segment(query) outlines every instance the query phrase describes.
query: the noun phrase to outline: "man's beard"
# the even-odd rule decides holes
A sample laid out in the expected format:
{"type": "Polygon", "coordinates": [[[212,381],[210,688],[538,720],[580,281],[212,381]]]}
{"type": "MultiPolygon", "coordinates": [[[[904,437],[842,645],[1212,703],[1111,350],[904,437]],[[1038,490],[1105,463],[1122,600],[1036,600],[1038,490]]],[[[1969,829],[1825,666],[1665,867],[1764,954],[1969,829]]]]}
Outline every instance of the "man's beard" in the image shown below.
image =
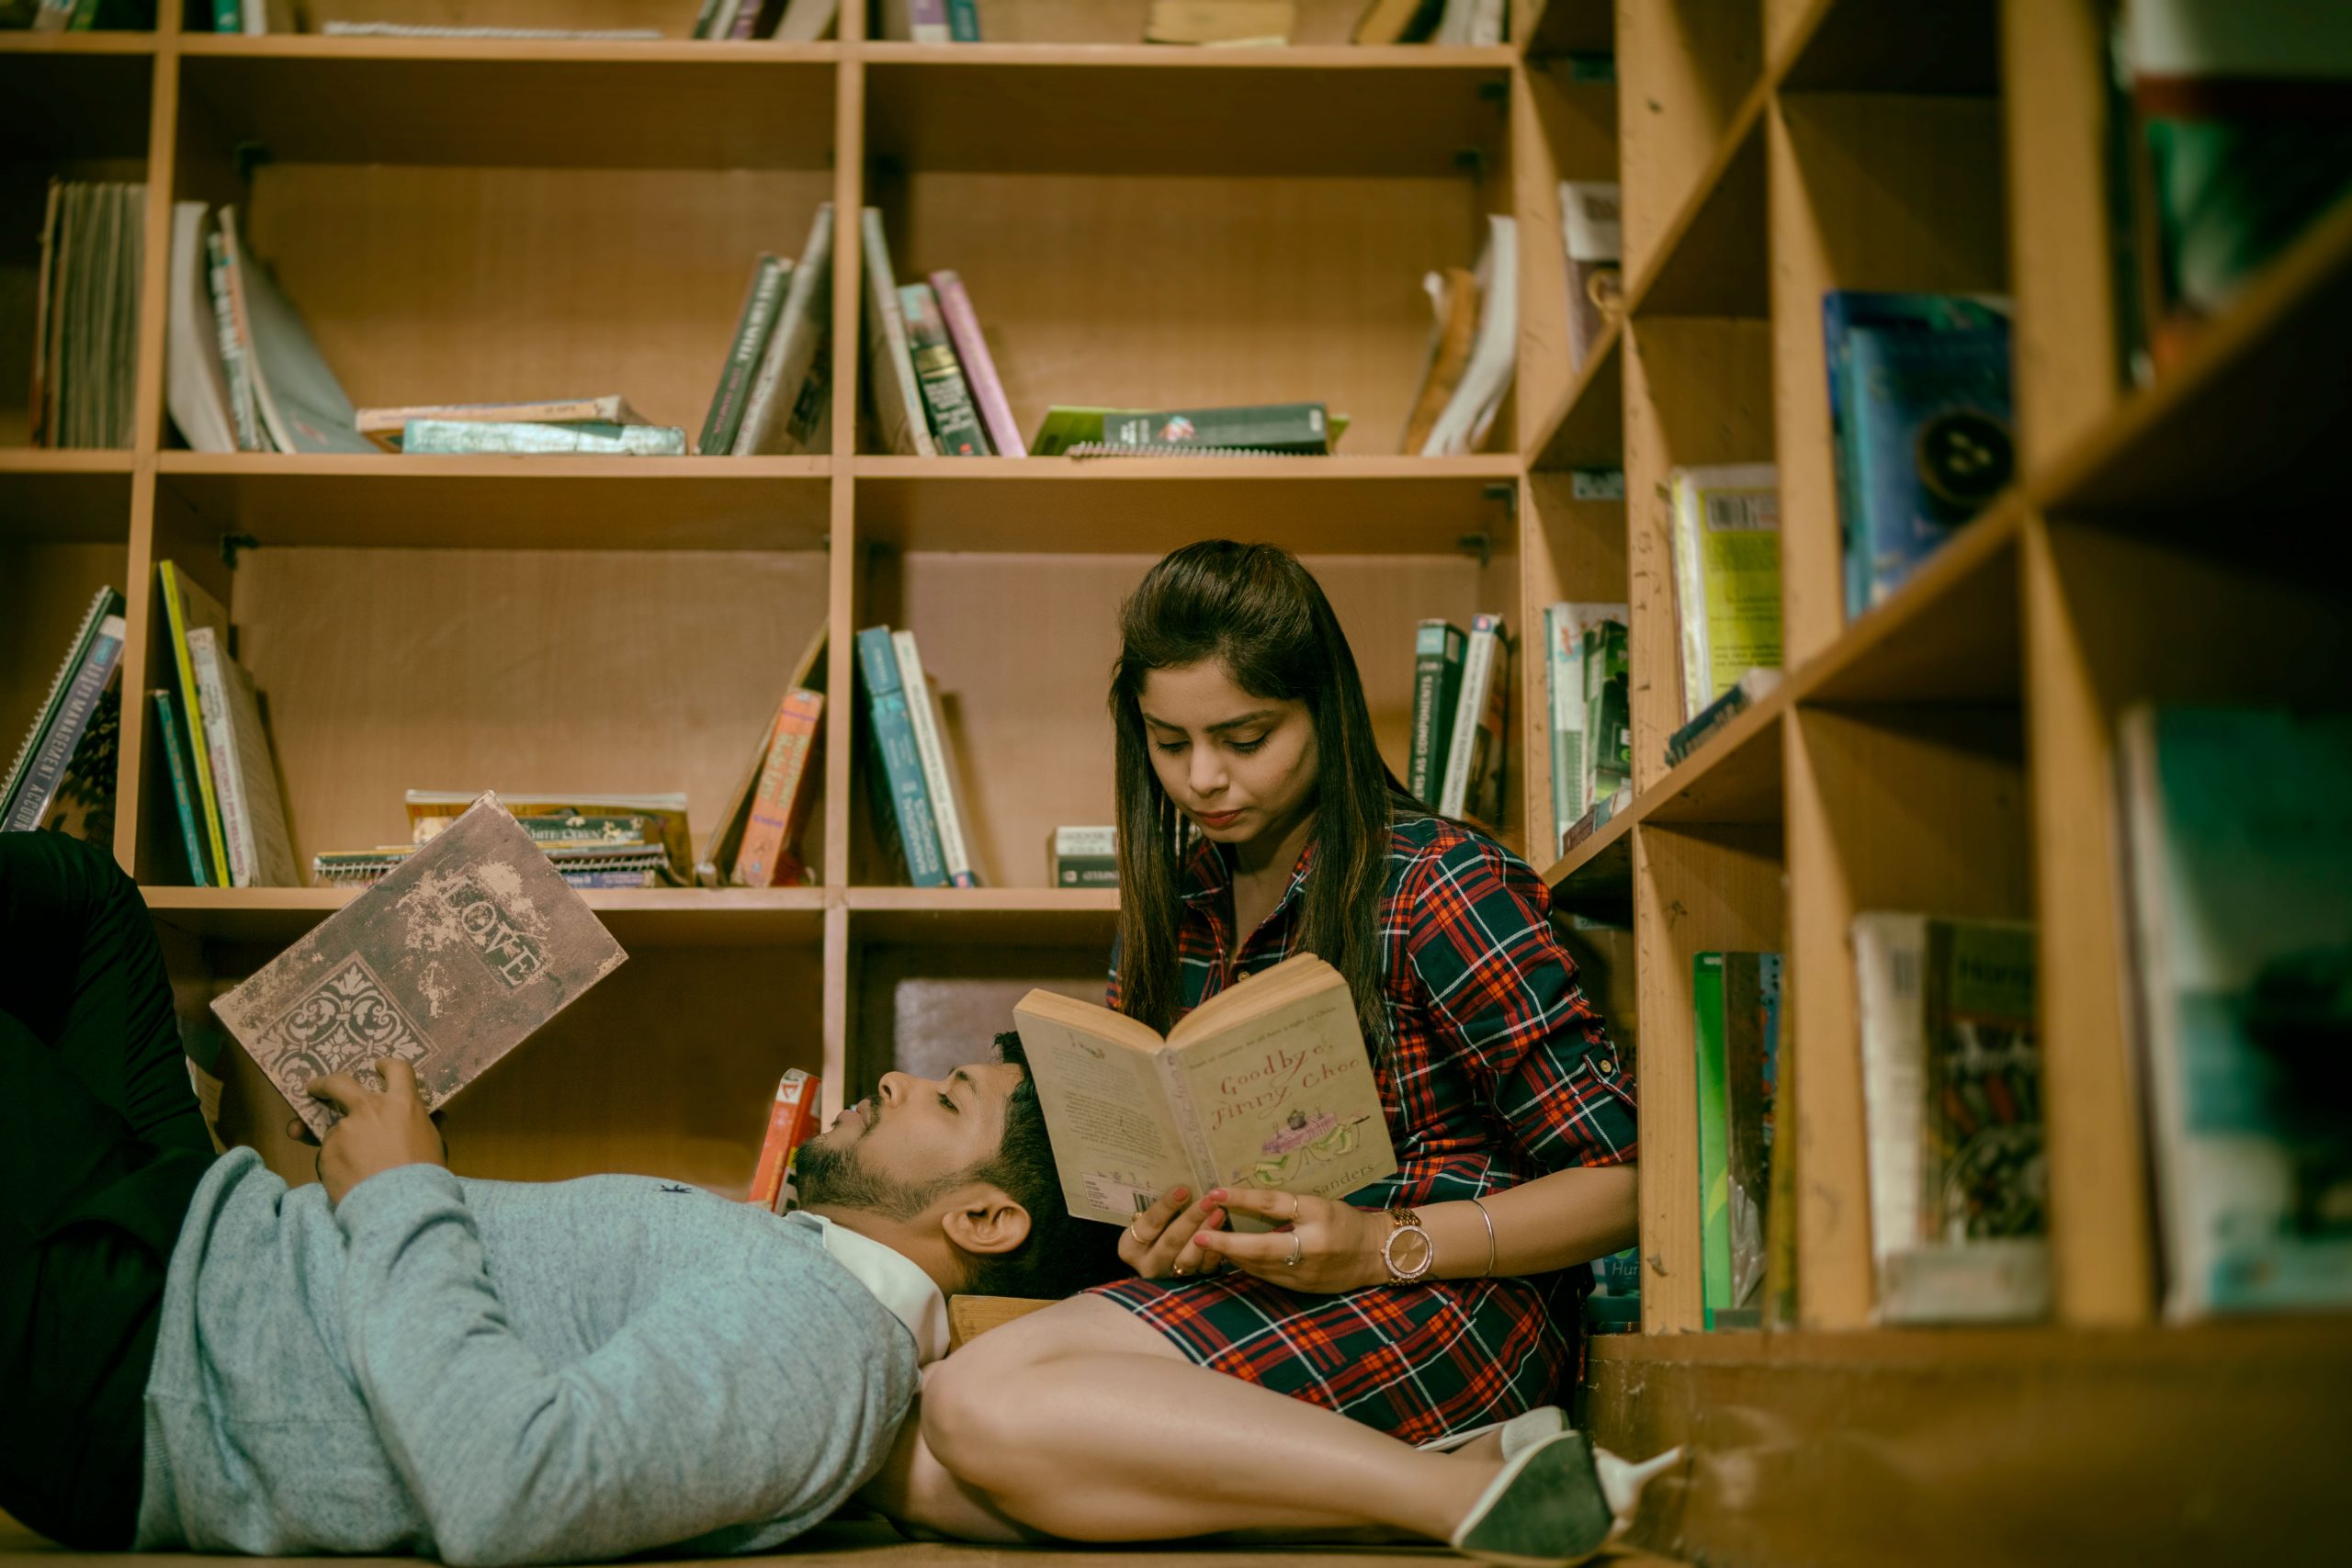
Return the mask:
{"type": "Polygon", "coordinates": [[[869,1211],[900,1223],[912,1221],[945,1191],[964,1182],[965,1173],[953,1173],[923,1184],[907,1182],[873,1169],[862,1156],[857,1139],[836,1147],[828,1136],[804,1143],[795,1154],[793,1182],[798,1206],[869,1211]]]}

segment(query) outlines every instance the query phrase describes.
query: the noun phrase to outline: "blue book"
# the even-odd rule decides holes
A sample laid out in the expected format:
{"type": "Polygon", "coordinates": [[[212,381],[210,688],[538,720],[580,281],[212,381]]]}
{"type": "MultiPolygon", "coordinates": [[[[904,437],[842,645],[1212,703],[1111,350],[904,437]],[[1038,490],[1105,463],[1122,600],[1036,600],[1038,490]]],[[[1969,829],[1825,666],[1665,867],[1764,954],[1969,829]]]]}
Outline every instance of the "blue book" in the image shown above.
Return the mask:
{"type": "Polygon", "coordinates": [[[915,735],[889,627],[872,626],[855,634],[860,670],[866,694],[871,749],[869,781],[875,790],[876,826],[887,840],[894,835],[913,886],[944,886],[948,881],[915,735]]]}
{"type": "Polygon", "coordinates": [[[163,750],[189,872],[189,886],[203,886],[211,885],[207,872],[203,839],[198,824],[198,807],[191,768],[186,754],[183,728],[174,694],[167,687],[152,692],[163,750]]]}
{"type": "Polygon", "coordinates": [[[1834,291],[1824,295],[1823,316],[1845,566],[1846,608],[1850,620],[1884,599],[1935,549],[2007,487],[2015,473],[2007,301],[1987,297],[1834,291]]]}

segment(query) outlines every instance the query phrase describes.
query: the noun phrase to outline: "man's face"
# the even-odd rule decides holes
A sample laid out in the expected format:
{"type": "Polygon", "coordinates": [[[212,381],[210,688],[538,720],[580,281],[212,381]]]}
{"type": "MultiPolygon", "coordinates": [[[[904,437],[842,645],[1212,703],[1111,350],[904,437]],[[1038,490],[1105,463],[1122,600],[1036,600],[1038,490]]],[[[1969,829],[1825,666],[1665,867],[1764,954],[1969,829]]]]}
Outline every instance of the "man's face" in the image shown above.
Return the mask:
{"type": "Polygon", "coordinates": [[[909,1220],[938,1198],[956,1177],[996,1155],[1002,1145],[1008,1098],[1022,1079],[1022,1069],[998,1062],[960,1066],[944,1080],[922,1079],[899,1071],[884,1075],[875,1096],[844,1109],[826,1133],[804,1145],[796,1158],[796,1192],[801,1205],[878,1209],[909,1220]]]}

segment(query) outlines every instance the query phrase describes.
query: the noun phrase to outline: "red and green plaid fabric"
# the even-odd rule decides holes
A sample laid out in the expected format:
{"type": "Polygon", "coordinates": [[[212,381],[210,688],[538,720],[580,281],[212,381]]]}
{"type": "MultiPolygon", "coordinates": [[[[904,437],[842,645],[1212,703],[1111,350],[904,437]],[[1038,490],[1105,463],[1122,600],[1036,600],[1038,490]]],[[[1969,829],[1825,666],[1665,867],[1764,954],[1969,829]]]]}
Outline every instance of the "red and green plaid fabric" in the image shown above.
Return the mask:
{"type": "MultiPolygon", "coordinates": [[[[1375,1066],[1400,1170],[1349,1197],[1359,1207],[1431,1204],[1500,1190],[1556,1169],[1628,1162],[1636,1156],[1633,1075],[1577,984],[1576,967],[1548,922],[1548,893],[1532,870],[1487,838],[1442,818],[1414,816],[1396,823],[1378,927],[1392,1047],[1375,1066]]],[[[1243,1274],[1170,1282],[1131,1280],[1097,1290],[1149,1322],[1202,1364],[1321,1404],[1416,1443],[1510,1415],[1563,1393],[1577,1355],[1573,1298],[1588,1279],[1582,1268],[1520,1280],[1447,1280],[1331,1295],[1300,1294],[1243,1274]]],[[[1179,958],[1185,1010],[1288,955],[1315,850],[1308,846],[1280,904],[1227,964],[1232,942],[1229,863],[1217,845],[1203,842],[1188,863],[1179,958]]]]}

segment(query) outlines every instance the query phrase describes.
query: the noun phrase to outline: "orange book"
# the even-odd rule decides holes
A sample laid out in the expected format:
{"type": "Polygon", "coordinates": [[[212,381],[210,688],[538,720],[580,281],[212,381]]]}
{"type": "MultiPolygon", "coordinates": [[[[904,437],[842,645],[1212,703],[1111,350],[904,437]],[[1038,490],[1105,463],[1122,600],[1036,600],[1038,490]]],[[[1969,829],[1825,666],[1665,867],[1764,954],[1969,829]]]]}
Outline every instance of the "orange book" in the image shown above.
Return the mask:
{"type": "Polygon", "coordinates": [[[734,881],[743,886],[757,887],[792,885],[801,880],[805,871],[797,849],[809,812],[820,756],[819,731],[825,699],[820,692],[797,687],[786,695],[780,708],[734,866],[734,881]]]}
{"type": "Polygon", "coordinates": [[[794,1152],[813,1129],[820,1114],[821,1078],[797,1069],[787,1069],[779,1083],[747,1201],[780,1212],[789,1186],[788,1176],[794,1152]]]}

